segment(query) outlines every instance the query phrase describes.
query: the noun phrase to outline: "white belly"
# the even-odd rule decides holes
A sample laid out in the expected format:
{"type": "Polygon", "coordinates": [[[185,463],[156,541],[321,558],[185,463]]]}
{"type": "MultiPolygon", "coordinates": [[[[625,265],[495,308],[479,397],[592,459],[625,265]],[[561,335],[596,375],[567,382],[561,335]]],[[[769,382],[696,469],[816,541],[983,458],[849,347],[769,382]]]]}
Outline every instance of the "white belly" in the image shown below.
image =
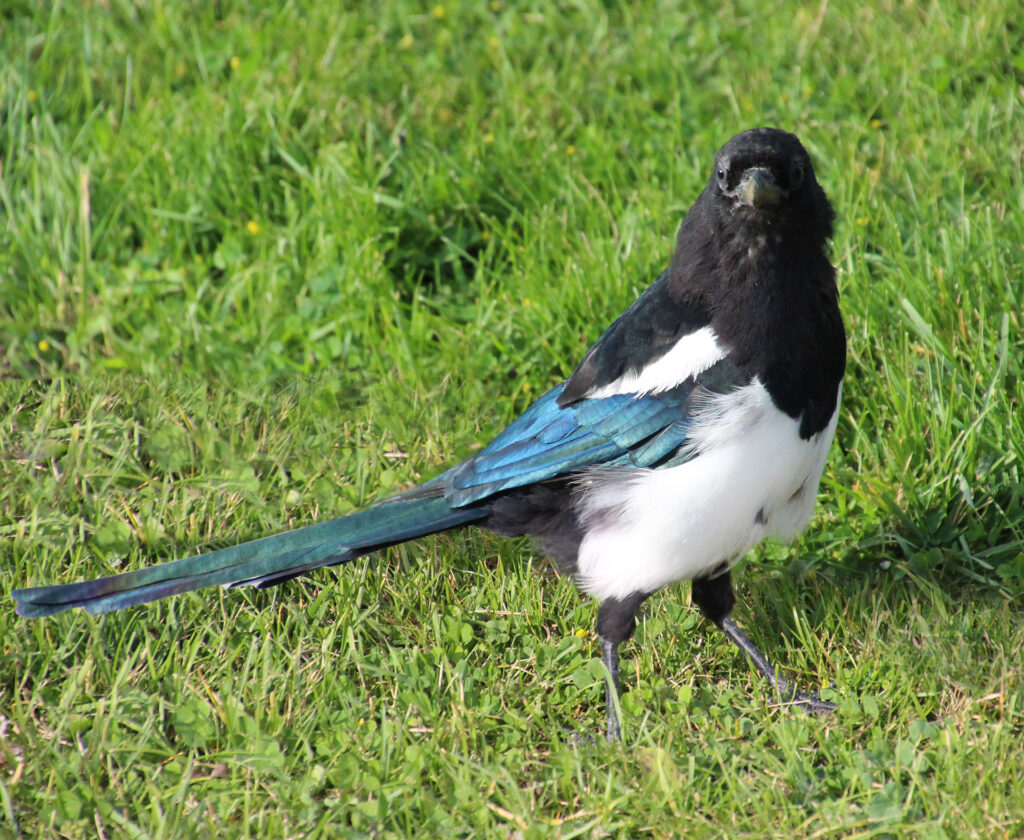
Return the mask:
{"type": "Polygon", "coordinates": [[[827,428],[807,441],[799,438],[799,422],[775,408],[766,389],[756,381],[729,394],[710,398],[697,414],[689,446],[697,456],[682,464],[661,469],[595,468],[580,481],[584,492],[580,512],[586,534],[579,549],[576,578],[581,589],[599,599],[626,596],[636,592],[652,592],[674,581],[703,577],[725,562],[731,564],[767,535],[789,540],[805,527],[810,518],[838,416],[838,406],[827,428]]]}

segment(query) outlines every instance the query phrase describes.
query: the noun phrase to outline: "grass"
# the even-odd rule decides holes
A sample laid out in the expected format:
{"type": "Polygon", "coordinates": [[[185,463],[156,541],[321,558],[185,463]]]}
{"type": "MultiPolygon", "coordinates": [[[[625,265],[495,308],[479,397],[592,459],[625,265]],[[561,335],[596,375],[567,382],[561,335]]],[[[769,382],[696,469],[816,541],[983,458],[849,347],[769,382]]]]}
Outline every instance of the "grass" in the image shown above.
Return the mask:
{"type": "Polygon", "coordinates": [[[1016,837],[1024,833],[1020,601],[1024,590],[1021,429],[1024,33],[1016,3],[644,3],[209,3],[9,3],[0,14],[0,465],[0,836],[35,837],[1016,837]],[[568,731],[599,732],[604,721],[592,606],[525,544],[471,531],[428,539],[269,592],[209,591],[96,619],[78,612],[31,623],[15,617],[9,588],[96,576],[342,514],[433,474],[471,451],[572,368],[587,346],[667,262],[676,225],[705,182],[712,153],[735,131],[761,123],[794,129],[809,147],[840,219],[834,246],[851,346],[843,412],[815,521],[797,545],[759,547],[742,566],[737,620],[803,687],[824,687],[840,706],[834,718],[811,718],[765,702],[757,675],[690,609],[685,585],[654,596],[624,660],[626,746],[570,743],[568,731]]]}

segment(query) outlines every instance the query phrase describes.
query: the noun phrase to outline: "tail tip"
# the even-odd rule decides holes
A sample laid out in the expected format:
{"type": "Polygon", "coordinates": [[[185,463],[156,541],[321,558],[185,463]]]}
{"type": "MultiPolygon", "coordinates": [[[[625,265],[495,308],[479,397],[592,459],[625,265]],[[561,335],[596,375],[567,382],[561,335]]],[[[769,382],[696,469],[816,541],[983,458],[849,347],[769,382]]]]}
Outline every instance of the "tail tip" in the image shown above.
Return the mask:
{"type": "Polygon", "coordinates": [[[55,604],[37,600],[33,589],[13,590],[11,594],[15,601],[15,608],[17,615],[26,618],[38,618],[50,616],[69,609],[75,605],[55,604]]]}

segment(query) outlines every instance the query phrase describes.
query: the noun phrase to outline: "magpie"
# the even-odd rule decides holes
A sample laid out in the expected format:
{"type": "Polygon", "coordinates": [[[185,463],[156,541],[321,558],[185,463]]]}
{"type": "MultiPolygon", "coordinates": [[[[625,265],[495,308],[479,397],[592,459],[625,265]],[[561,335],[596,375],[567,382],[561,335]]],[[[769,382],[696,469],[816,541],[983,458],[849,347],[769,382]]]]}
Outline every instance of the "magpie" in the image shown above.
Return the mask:
{"type": "Polygon", "coordinates": [[[837,422],[847,346],[834,271],[826,252],[835,215],[798,137],[775,128],[757,128],[735,135],[717,153],[709,181],[681,224],[669,268],[597,339],[570,377],[542,396],[481,451],[426,483],[360,512],[236,546],[91,581],[14,590],[19,614],[38,618],[81,606],[94,615],[213,585],[267,587],[428,534],[474,524],[502,535],[531,536],[577,586],[599,602],[596,627],[606,668],[607,738],[622,738],[618,712],[619,646],[632,635],[642,601],[671,582],[692,580],[692,603],[746,654],[778,694],[815,712],[833,707],[815,695],[796,692],[729,617],[736,600],[729,569],[763,537],[792,538],[808,523],[837,422]]]}

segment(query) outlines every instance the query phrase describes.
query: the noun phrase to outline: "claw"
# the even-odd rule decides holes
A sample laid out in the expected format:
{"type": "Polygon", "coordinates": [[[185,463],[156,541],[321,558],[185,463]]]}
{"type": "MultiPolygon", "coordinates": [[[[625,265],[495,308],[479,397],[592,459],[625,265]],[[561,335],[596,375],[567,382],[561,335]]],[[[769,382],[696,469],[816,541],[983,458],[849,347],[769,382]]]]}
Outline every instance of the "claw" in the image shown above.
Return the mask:
{"type": "Polygon", "coordinates": [[[834,703],[821,700],[817,694],[808,694],[797,691],[771,664],[765,656],[728,616],[720,621],[719,626],[728,638],[749,657],[755,666],[768,680],[785,704],[799,706],[809,712],[817,714],[834,712],[837,707],[834,703]]]}

